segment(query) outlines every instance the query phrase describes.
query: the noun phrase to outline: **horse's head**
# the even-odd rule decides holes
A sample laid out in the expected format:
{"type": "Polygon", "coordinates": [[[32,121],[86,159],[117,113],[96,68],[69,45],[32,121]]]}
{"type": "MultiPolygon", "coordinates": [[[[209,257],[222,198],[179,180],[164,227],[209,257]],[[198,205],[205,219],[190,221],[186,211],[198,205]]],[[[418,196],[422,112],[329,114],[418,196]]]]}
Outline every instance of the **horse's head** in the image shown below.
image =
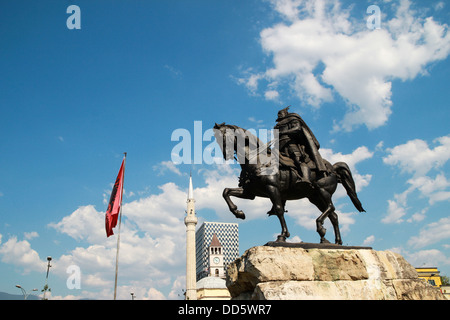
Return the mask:
{"type": "Polygon", "coordinates": [[[216,133],[217,130],[222,131],[228,126],[224,123],[226,122],[224,122],[220,124],[215,123],[215,124],[213,128],[213,129],[216,133]]]}
{"type": "Polygon", "coordinates": [[[218,143],[221,149],[225,160],[229,160],[234,158],[234,154],[236,153],[239,163],[243,163],[256,155],[261,144],[260,140],[250,131],[244,129],[234,125],[228,125],[224,123],[218,124],[216,123],[213,129],[217,143],[218,143]]]}
{"type": "Polygon", "coordinates": [[[224,122],[220,124],[215,123],[213,129],[216,140],[222,150],[223,156],[225,160],[229,160],[234,158],[234,147],[235,143],[234,126],[225,124],[224,122]]]}

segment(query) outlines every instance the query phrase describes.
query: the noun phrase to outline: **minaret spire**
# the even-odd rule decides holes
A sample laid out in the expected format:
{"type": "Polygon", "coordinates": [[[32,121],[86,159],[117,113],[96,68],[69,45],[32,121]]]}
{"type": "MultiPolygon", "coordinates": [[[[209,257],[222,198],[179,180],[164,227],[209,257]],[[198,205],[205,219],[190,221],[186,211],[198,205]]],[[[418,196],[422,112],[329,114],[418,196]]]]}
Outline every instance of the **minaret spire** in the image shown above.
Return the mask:
{"type": "Polygon", "coordinates": [[[189,183],[188,196],[188,200],[192,199],[193,201],[194,197],[193,185],[192,180],[192,174],[190,174],[189,183]]]}
{"type": "Polygon", "coordinates": [[[186,227],[186,300],[197,300],[196,279],[196,251],[195,228],[198,220],[195,213],[195,203],[193,189],[192,179],[192,175],[190,173],[187,206],[187,214],[184,220],[186,227]]]}

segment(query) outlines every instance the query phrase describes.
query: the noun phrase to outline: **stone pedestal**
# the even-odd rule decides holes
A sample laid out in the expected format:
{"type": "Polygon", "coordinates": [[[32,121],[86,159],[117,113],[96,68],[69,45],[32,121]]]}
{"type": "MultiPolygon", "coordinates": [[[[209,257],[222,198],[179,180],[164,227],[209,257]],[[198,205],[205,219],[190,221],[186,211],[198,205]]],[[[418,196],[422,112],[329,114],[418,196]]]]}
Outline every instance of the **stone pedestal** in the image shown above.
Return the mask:
{"type": "Polygon", "coordinates": [[[445,299],[438,289],[434,288],[418,278],[416,270],[400,255],[389,251],[376,251],[369,248],[353,248],[338,247],[314,248],[289,245],[288,247],[278,246],[266,246],[254,247],[248,250],[238,259],[228,267],[227,286],[233,299],[274,300],[301,300],[305,299],[348,300],[438,300],[445,299]]]}

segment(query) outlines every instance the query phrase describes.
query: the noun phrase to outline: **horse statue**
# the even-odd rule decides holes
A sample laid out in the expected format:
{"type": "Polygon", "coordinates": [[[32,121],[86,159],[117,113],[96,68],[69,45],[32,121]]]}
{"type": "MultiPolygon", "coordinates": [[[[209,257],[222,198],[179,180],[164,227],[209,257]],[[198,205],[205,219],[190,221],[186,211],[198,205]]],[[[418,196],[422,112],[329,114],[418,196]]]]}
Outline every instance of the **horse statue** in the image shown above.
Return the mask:
{"type": "Polygon", "coordinates": [[[273,207],[266,213],[270,215],[276,215],[279,219],[281,226],[281,233],[277,238],[276,242],[285,242],[290,235],[284,217],[286,201],[306,198],[320,210],[321,214],[316,220],[317,231],[320,236],[320,243],[331,243],[325,238],[326,230],[323,225],[326,218],[330,219],[334,229],[336,244],[342,245],[338,219],[332,200],[332,196],[336,190],[338,182],[342,184],[354,205],[359,212],[365,212],[357,195],[354,181],[349,166],[343,162],[339,162],[332,165],[323,158],[323,162],[326,167],[326,174],[322,174],[317,170],[311,170],[308,182],[300,180],[293,167],[291,159],[287,159],[275,149],[271,147],[273,142],[264,143],[249,131],[233,125],[217,124],[213,128],[216,140],[220,147],[225,160],[237,160],[241,167],[241,171],[238,188],[224,188],[223,196],[231,212],[239,219],[245,219],[245,215],[232,201],[230,197],[232,196],[244,199],[253,200],[257,197],[270,198],[273,207]]]}

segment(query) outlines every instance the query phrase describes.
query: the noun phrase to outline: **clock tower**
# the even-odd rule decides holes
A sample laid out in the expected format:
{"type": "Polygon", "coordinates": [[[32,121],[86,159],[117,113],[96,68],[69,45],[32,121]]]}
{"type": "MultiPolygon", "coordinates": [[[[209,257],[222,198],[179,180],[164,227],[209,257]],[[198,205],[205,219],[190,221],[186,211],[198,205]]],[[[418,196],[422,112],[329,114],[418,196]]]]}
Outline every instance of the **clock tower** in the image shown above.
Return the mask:
{"type": "Polygon", "coordinates": [[[218,239],[216,234],[214,232],[211,243],[209,247],[209,276],[216,277],[225,278],[224,267],[224,257],[223,248],[218,239]]]}

